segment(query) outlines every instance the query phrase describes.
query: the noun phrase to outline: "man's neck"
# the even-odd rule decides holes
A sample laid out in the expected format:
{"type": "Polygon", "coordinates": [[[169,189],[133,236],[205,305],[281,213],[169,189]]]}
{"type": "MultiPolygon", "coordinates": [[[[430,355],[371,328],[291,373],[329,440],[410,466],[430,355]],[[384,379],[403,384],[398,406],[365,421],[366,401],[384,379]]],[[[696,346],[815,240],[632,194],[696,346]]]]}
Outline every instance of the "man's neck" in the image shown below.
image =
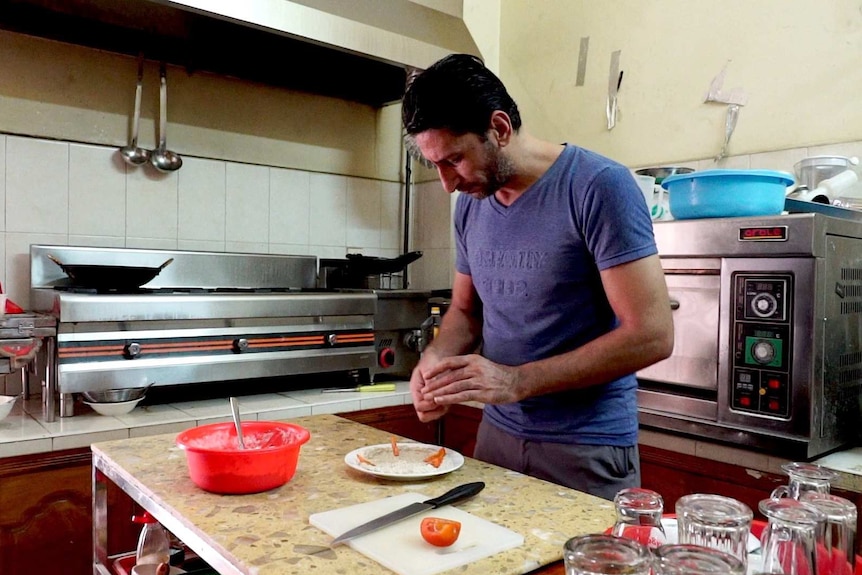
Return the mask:
{"type": "Polygon", "coordinates": [[[496,198],[503,206],[509,206],[528,190],[531,186],[543,176],[563,151],[563,146],[535,138],[522,132],[509,144],[507,152],[515,164],[515,173],[500,190],[495,193],[496,198]]]}

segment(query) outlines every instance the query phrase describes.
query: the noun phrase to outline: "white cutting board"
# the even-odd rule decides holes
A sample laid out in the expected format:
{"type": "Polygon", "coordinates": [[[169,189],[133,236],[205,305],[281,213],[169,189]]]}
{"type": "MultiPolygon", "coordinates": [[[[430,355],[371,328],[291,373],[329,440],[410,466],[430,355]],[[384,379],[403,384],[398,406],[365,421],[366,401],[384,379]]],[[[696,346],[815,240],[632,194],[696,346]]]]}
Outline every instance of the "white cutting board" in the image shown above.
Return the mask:
{"type": "MultiPolygon", "coordinates": [[[[508,529],[451,506],[444,506],[414,516],[369,534],[350,540],[345,544],[401,575],[431,575],[467,564],[523,544],[523,536],[508,529]],[[427,516],[440,517],[460,521],[462,525],[460,535],[455,544],[445,548],[435,547],[424,541],[420,533],[421,519],[427,516]]],[[[431,497],[411,492],[335,510],[314,514],[309,517],[310,524],[335,537],[354,527],[384,514],[415,502],[425,501],[431,497]]]]}

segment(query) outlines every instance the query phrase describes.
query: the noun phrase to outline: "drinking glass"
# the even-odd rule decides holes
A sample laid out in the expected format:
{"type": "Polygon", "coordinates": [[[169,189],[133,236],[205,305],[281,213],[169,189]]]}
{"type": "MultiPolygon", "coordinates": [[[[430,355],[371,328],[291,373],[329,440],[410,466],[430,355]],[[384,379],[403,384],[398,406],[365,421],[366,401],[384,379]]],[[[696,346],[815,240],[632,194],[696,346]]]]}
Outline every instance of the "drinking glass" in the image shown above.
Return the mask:
{"type": "Polygon", "coordinates": [[[568,540],[564,546],[564,561],[567,575],[650,575],[652,566],[652,556],[650,550],[645,546],[631,539],[607,535],[594,534],[574,537],[568,540]]]}
{"type": "Polygon", "coordinates": [[[667,536],[661,521],[663,509],[663,500],[660,494],[652,490],[641,488],[628,488],[620,491],[616,494],[614,501],[616,512],[616,522],[612,529],[612,535],[633,539],[653,549],[668,543],[667,536]]]}
{"type": "Polygon", "coordinates": [[[780,486],[773,490],[771,498],[776,499],[784,497],[789,497],[793,499],[799,499],[801,493],[808,491],[813,491],[821,493],[830,493],[830,482],[837,478],[837,473],[817,464],[802,462],[785,463],[781,467],[789,476],[788,485],[780,486]]]}
{"type": "Polygon", "coordinates": [[[817,551],[817,566],[819,574],[846,575],[852,575],[854,571],[856,562],[856,548],[857,510],[855,504],[849,500],[835,495],[808,491],[801,494],[800,501],[813,506],[823,513],[826,517],[823,535],[822,546],[818,544],[817,551]]]}
{"type": "Polygon", "coordinates": [[[675,507],[678,523],[679,543],[702,546],[724,552],[735,557],[747,568],[748,556],[748,538],[754,513],[747,505],[735,499],[713,494],[693,494],[679,498],[675,507]]]}
{"type": "Polygon", "coordinates": [[[655,559],[655,575],[746,575],[746,566],[737,558],[721,551],[696,545],[680,544],[665,545],[654,551],[655,559]]]}
{"type": "Polygon", "coordinates": [[[814,575],[816,562],[816,546],[824,525],[825,515],[813,506],[790,498],[773,499],[760,500],[759,509],[769,519],[761,537],[762,565],[760,571],[764,573],[774,573],[790,575],[814,575]]]}

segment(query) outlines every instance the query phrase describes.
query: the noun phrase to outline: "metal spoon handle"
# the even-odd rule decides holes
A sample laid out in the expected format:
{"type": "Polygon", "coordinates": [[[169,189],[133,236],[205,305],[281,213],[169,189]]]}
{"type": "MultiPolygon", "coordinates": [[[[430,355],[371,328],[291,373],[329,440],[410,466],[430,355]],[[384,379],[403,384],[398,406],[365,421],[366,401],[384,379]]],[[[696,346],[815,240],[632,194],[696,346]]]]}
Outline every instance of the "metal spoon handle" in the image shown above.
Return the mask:
{"type": "Polygon", "coordinates": [[[232,413],[233,419],[235,426],[237,434],[237,438],[240,450],[245,448],[242,429],[239,410],[238,402],[235,397],[229,397],[232,413]]]}
{"type": "Polygon", "coordinates": [[[138,72],[135,96],[134,113],[132,125],[132,131],[130,147],[137,147],[139,127],[139,122],[141,107],[143,75],[143,63],[144,65],[143,53],[140,53],[138,59],[138,72]]]}
{"type": "Polygon", "coordinates": [[[166,149],[166,115],[167,99],[166,76],[166,66],[163,61],[160,66],[160,122],[159,145],[159,149],[164,150],[166,149]]]}

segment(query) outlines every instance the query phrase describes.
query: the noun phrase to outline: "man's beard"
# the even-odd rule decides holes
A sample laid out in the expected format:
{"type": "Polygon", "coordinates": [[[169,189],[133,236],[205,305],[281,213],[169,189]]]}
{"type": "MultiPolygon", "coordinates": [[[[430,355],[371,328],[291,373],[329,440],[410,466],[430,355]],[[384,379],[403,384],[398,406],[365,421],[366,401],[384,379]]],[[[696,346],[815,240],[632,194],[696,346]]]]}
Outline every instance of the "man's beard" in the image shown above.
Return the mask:
{"type": "Polygon", "coordinates": [[[486,168],[482,172],[484,181],[478,189],[470,190],[468,194],[478,199],[485,199],[493,195],[497,191],[505,185],[515,172],[515,167],[513,161],[504,153],[489,139],[484,142],[484,156],[486,168]]]}

